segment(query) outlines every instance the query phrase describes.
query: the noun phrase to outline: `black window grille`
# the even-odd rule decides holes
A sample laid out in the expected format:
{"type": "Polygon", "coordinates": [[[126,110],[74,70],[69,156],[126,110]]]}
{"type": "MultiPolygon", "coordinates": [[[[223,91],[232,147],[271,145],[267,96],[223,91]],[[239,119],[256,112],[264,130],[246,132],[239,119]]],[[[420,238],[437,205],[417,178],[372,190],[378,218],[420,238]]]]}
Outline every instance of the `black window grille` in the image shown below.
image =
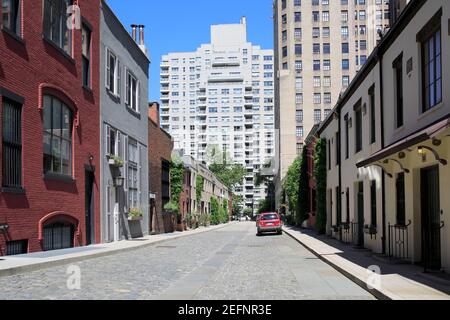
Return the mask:
{"type": "Polygon", "coordinates": [[[73,240],[74,234],[74,226],[71,224],[55,223],[44,227],[44,245],[43,250],[46,251],[62,249],[70,248],[74,246],[73,240]]]}
{"type": "Polygon", "coordinates": [[[3,187],[14,188],[22,188],[22,110],[21,105],[16,104],[8,100],[4,99],[3,104],[3,136],[2,143],[3,176],[2,183],[3,187]]]}
{"type": "Polygon", "coordinates": [[[28,251],[28,240],[20,240],[16,241],[8,241],[6,244],[6,255],[11,256],[11,255],[15,255],[26,254],[28,251]]]}

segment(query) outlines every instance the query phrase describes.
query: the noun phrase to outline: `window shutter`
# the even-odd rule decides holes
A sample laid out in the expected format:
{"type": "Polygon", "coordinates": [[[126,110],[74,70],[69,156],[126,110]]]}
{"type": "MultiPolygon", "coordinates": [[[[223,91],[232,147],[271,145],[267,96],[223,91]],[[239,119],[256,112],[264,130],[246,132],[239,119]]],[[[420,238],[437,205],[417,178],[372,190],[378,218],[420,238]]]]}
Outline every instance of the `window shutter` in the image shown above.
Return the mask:
{"type": "Polygon", "coordinates": [[[118,132],[117,135],[117,156],[120,158],[122,158],[122,136],[121,132],[118,132]]]}
{"type": "Polygon", "coordinates": [[[123,140],[124,140],[124,155],[125,173],[125,184],[124,184],[126,191],[128,188],[128,177],[129,173],[128,168],[128,138],[126,135],[123,140]]]}
{"type": "Polygon", "coordinates": [[[110,70],[109,59],[109,49],[105,47],[105,82],[106,88],[109,89],[111,88],[110,83],[110,79],[109,74],[110,70]]]}
{"type": "Polygon", "coordinates": [[[120,97],[121,95],[121,68],[119,59],[118,58],[116,63],[117,65],[117,96],[120,97]]]}
{"type": "Polygon", "coordinates": [[[125,71],[124,76],[125,74],[125,87],[124,85],[125,90],[124,94],[125,98],[125,102],[127,106],[128,105],[130,104],[129,97],[129,88],[130,84],[128,79],[129,79],[128,73],[128,69],[129,68],[125,67],[125,71]]]}
{"type": "Polygon", "coordinates": [[[140,113],[140,102],[139,104],[140,100],[140,81],[137,81],[137,86],[136,91],[137,89],[136,96],[136,112],[140,113]]]}
{"type": "Polygon", "coordinates": [[[109,155],[111,154],[110,145],[110,128],[107,124],[106,127],[106,154],[109,155]]]}

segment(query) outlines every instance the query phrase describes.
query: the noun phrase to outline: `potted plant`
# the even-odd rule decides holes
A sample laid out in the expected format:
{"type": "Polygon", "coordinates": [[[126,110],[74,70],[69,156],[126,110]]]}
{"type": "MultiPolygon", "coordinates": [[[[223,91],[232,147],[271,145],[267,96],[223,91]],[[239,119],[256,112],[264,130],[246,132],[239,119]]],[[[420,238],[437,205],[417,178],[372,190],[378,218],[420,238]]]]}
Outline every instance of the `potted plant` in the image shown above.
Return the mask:
{"type": "MultiPolygon", "coordinates": [[[[177,226],[177,230],[180,229],[180,224],[182,224],[181,220],[181,216],[178,204],[172,201],[169,201],[164,207],[165,212],[171,216],[170,218],[172,226],[168,229],[173,231],[170,232],[173,232],[175,228],[175,223],[177,226]]],[[[181,230],[180,230],[178,231],[183,231],[181,230]]]]}
{"type": "Polygon", "coordinates": [[[139,221],[143,219],[143,213],[140,209],[136,208],[130,208],[128,214],[128,220],[135,221],[139,221]]]}
{"type": "Polygon", "coordinates": [[[124,162],[120,157],[113,155],[109,155],[108,157],[108,161],[109,165],[117,167],[123,167],[124,163],[124,162]]]}

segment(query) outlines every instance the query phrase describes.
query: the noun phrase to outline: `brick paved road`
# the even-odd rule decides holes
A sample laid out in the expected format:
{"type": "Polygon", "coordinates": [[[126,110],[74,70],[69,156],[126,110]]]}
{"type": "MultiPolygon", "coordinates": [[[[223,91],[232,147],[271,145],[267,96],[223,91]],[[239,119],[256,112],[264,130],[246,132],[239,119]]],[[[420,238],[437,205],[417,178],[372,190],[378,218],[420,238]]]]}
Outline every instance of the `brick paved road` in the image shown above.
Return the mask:
{"type": "Polygon", "coordinates": [[[169,241],[130,252],[86,261],[76,264],[81,269],[81,290],[67,290],[67,266],[50,268],[22,275],[0,278],[0,299],[191,299],[231,299],[235,300],[258,299],[374,299],[371,295],[310,253],[295,241],[285,235],[256,237],[254,223],[241,222],[222,229],[193,236],[169,241]]]}

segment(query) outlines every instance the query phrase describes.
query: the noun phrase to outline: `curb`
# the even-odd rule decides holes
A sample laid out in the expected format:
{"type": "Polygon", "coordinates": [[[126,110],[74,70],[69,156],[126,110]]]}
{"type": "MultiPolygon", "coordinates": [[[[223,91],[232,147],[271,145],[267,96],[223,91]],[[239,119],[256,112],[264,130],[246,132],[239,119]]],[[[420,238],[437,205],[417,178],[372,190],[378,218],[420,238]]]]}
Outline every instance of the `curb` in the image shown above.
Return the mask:
{"type": "Polygon", "coordinates": [[[394,300],[388,296],[381,291],[377,289],[369,289],[365,281],[363,281],[357,277],[347,271],[336,264],[330,261],[310,247],[306,245],[289,232],[291,231],[283,228],[283,232],[289,236],[322,261],[329,265],[349,279],[360,287],[374,296],[378,300],[394,300]]]}
{"type": "Polygon", "coordinates": [[[126,252],[134,251],[145,248],[153,246],[164,242],[181,238],[185,238],[197,235],[222,229],[235,224],[235,222],[230,222],[230,223],[194,233],[185,234],[181,234],[170,238],[164,239],[159,240],[148,243],[142,243],[133,247],[123,248],[114,249],[110,251],[94,253],[84,256],[73,257],[51,261],[47,261],[5,269],[0,269],[0,278],[31,272],[37,271],[53,267],[61,266],[76,262],[80,262],[93,259],[110,256],[126,252]]]}

